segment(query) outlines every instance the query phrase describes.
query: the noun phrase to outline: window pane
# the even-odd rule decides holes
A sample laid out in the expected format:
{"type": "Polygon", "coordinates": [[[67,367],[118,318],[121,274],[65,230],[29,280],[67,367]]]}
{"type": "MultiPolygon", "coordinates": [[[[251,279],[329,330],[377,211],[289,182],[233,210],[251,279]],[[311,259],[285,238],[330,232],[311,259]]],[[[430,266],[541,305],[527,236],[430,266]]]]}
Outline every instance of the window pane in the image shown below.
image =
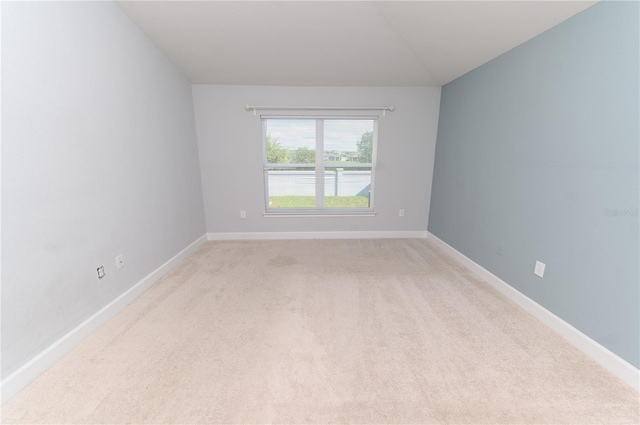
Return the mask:
{"type": "Polygon", "coordinates": [[[374,120],[324,120],[324,146],[323,159],[325,164],[340,163],[371,163],[372,159],[374,120]]]}
{"type": "Polygon", "coordinates": [[[334,167],[325,169],[325,193],[324,204],[325,208],[367,208],[371,207],[370,200],[371,178],[371,167],[346,168],[334,167]]]}
{"type": "Polygon", "coordinates": [[[316,208],[316,174],[314,166],[309,168],[289,169],[271,169],[267,171],[267,176],[269,200],[268,208],[316,208]]]}
{"type": "Polygon", "coordinates": [[[266,137],[265,144],[267,164],[298,164],[315,163],[316,159],[315,148],[316,150],[316,124],[315,120],[282,119],[268,119],[266,122],[266,137]]]}

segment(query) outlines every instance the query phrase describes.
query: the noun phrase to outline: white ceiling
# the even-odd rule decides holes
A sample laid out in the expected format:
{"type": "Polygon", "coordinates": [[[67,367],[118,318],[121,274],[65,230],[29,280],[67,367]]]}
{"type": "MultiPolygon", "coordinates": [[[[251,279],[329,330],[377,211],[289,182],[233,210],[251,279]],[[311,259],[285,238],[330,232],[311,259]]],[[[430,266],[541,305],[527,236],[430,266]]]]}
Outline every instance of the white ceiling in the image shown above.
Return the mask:
{"type": "Polygon", "coordinates": [[[539,34],[592,5],[595,1],[119,1],[119,5],[135,23],[193,83],[259,85],[322,86],[441,86],[539,34]]]}

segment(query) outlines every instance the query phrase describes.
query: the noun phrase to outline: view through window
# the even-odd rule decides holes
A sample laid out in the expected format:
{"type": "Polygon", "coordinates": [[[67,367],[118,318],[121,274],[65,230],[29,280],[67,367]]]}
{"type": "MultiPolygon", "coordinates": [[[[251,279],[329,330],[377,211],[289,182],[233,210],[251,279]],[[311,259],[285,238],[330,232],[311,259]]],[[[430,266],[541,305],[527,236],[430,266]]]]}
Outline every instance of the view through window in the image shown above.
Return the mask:
{"type": "Polygon", "coordinates": [[[377,122],[377,118],[309,118],[263,118],[265,191],[266,210],[320,210],[373,211],[372,187],[373,180],[377,122]]]}

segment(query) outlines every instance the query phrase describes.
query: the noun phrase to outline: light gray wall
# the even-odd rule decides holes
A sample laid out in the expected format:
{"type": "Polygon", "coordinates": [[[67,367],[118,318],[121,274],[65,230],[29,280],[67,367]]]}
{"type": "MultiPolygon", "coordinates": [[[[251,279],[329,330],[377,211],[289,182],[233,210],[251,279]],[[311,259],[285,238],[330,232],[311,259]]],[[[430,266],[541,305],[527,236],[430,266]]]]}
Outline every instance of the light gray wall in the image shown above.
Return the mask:
{"type": "Polygon", "coordinates": [[[2,374],[4,378],[205,233],[191,86],[112,2],[2,2],[2,374]],[[95,268],[104,264],[107,277],[98,282],[95,268]],[[115,256],[124,254],[125,268],[116,271],[115,256]]]}
{"type": "Polygon", "coordinates": [[[195,85],[193,89],[205,211],[208,232],[285,232],[308,231],[426,231],[427,223],[440,93],[440,88],[382,88],[288,87],[195,85]],[[244,109],[246,104],[281,106],[378,106],[395,105],[396,111],[379,118],[378,157],[375,180],[375,217],[264,218],[264,187],[262,165],[262,150],[260,113],[256,116],[244,109]],[[240,219],[240,210],[247,210],[247,219],[240,219]],[[405,209],[405,218],[398,217],[398,209],[405,209]]]}
{"type": "Polygon", "coordinates": [[[443,87],[429,224],[429,231],[638,368],[639,364],[640,331],[639,224],[639,59],[638,2],[603,2],[443,87]],[[536,259],[547,264],[543,280],[532,274],[536,259]],[[502,256],[496,254],[498,244],[503,246],[502,256]]]}

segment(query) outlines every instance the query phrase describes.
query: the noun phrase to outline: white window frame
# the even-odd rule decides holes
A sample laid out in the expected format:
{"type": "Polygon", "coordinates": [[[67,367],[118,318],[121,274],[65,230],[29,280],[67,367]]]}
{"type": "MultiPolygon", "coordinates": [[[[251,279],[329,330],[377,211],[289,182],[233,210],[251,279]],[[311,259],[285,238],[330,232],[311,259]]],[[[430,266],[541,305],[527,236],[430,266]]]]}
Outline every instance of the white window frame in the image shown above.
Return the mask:
{"type": "Polygon", "coordinates": [[[262,129],[264,196],[265,216],[281,217],[294,216],[372,216],[376,215],[374,208],[375,180],[375,171],[377,158],[378,125],[379,115],[369,115],[365,116],[359,115],[283,115],[273,116],[261,115],[262,129]],[[268,164],[266,148],[267,126],[267,120],[315,120],[316,124],[316,162],[303,164],[268,164]],[[365,163],[324,165],[324,121],[331,120],[368,120],[373,122],[372,163],[365,163]],[[316,208],[269,208],[269,190],[268,171],[272,169],[305,168],[315,168],[316,181],[315,188],[316,208]],[[326,168],[371,168],[371,178],[369,200],[369,208],[324,208],[325,186],[324,175],[326,168]]]}

